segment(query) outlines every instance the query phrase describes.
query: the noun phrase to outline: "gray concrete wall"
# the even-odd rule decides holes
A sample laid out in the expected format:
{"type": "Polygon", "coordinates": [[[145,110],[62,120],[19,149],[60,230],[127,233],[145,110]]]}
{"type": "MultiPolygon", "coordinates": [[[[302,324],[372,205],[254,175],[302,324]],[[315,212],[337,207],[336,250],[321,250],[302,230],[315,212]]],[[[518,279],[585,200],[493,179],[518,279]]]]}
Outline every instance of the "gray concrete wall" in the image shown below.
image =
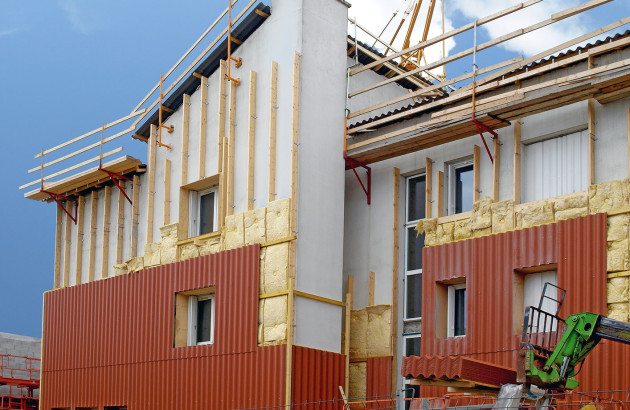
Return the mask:
{"type": "MultiPolygon", "coordinates": [[[[37,338],[0,332],[0,355],[9,355],[39,359],[41,355],[41,339],[37,338]]],[[[1,358],[3,367],[10,367],[16,369],[27,369],[28,362],[19,358],[1,358]]],[[[13,371],[13,376],[6,368],[1,375],[5,377],[26,378],[30,377],[28,372],[13,371]]],[[[9,386],[0,386],[0,396],[9,394],[9,386]]],[[[38,366],[38,362],[35,362],[34,366],[38,366]]],[[[38,391],[36,391],[36,396],[38,396],[38,391]]]]}

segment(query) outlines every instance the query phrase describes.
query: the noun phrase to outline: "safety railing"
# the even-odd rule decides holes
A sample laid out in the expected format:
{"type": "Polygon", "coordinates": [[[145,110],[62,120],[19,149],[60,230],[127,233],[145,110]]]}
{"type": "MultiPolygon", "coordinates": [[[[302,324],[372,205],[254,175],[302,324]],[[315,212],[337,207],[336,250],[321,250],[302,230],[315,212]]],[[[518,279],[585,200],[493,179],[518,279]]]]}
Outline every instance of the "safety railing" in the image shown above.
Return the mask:
{"type": "Polygon", "coordinates": [[[19,356],[7,355],[0,355],[0,379],[9,380],[35,382],[39,381],[40,375],[40,359],[19,356]]]}

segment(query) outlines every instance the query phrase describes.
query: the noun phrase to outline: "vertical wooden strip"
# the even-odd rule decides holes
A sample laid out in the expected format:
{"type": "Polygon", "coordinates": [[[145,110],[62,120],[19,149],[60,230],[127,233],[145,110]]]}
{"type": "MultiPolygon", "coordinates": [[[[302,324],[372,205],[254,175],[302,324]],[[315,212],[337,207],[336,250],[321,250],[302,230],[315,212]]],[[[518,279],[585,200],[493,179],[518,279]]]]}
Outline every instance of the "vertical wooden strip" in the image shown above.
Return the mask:
{"type": "Polygon", "coordinates": [[[274,61],[271,65],[270,103],[269,128],[269,155],[268,178],[268,202],[274,201],[276,197],[276,189],[275,185],[276,177],[276,127],[278,106],[277,95],[278,63],[274,61]]]}
{"type": "Polygon", "coordinates": [[[369,275],[369,287],[368,302],[368,306],[374,306],[375,302],[375,272],[370,272],[369,275]]]}
{"type": "Polygon", "coordinates": [[[494,141],[494,147],[493,158],[494,156],[493,165],[493,201],[498,203],[499,199],[499,187],[500,165],[500,148],[501,144],[497,137],[494,141]]]}
{"type": "Polygon", "coordinates": [[[219,73],[220,77],[219,84],[219,94],[218,99],[219,103],[218,116],[218,150],[217,148],[218,158],[219,188],[219,207],[218,205],[219,220],[218,224],[219,228],[224,225],[226,202],[225,194],[226,188],[226,176],[225,143],[225,127],[226,109],[227,93],[226,89],[227,81],[226,77],[227,73],[226,62],[221,59],[219,73]]]}
{"type": "Polygon", "coordinates": [[[188,180],[188,166],[189,152],[188,154],[189,146],[190,122],[190,96],[187,94],[183,94],[182,101],[182,139],[181,143],[182,147],[181,168],[181,185],[187,184],[188,180]]]}
{"type": "Polygon", "coordinates": [[[595,182],[595,155],[594,151],[595,147],[595,100],[591,98],[588,101],[588,161],[589,185],[593,185],[595,182]]]}
{"type": "Polygon", "coordinates": [[[111,186],[106,186],[104,190],[104,202],[103,225],[103,239],[102,258],[100,279],[104,279],[108,276],[109,262],[109,237],[111,228],[111,224],[110,220],[111,216],[111,186]]]}
{"type": "Polygon", "coordinates": [[[347,392],[349,389],[349,375],[350,353],[351,324],[351,313],[353,305],[353,276],[348,274],[346,298],[345,319],[344,346],[345,364],[345,379],[344,390],[347,392]]]}
{"type": "Polygon", "coordinates": [[[203,179],[206,175],[205,167],[206,147],[207,119],[208,93],[208,78],[203,76],[201,77],[200,96],[200,121],[199,144],[199,179],[203,179]]]}
{"type": "MultiPolygon", "coordinates": [[[[480,189],[479,185],[480,167],[480,147],[476,145],[473,148],[473,203],[479,200],[480,189]]],[[[454,214],[454,209],[453,212],[454,214]]]]}
{"type": "Polygon", "coordinates": [[[513,184],[513,199],[515,204],[520,204],[521,196],[521,123],[519,118],[514,121],[514,167],[513,184]]]}
{"type": "Polygon", "coordinates": [[[98,194],[97,191],[92,191],[91,195],[90,226],[89,256],[88,271],[88,276],[87,283],[94,281],[95,274],[95,259],[96,247],[97,225],[98,194]]]}
{"type": "Polygon", "coordinates": [[[153,231],[155,192],[156,157],[156,151],[157,147],[156,142],[156,137],[157,129],[155,125],[151,125],[150,130],[150,135],[148,143],[148,159],[147,170],[148,174],[147,209],[147,228],[146,243],[153,243],[153,231]]]}
{"type": "MultiPolygon", "coordinates": [[[[71,229],[73,221],[67,214],[65,217],[65,226],[64,239],[65,243],[64,248],[64,264],[63,283],[63,287],[67,287],[70,286],[70,266],[71,244],[71,229]]],[[[73,202],[67,201],[66,200],[65,204],[67,211],[72,215],[74,211],[73,206],[74,208],[73,202]]]]}
{"type": "Polygon", "coordinates": [[[171,162],[169,159],[165,159],[164,168],[165,175],[164,178],[164,197],[163,220],[163,225],[170,225],[170,218],[171,196],[171,162]]]}
{"type": "Polygon", "coordinates": [[[432,218],[432,182],[433,178],[432,171],[432,166],[433,162],[432,159],[427,157],[425,161],[426,164],[425,167],[425,218],[432,218]]]}
{"type": "MultiPolygon", "coordinates": [[[[124,215],[125,207],[125,203],[126,199],[122,192],[119,192],[118,201],[117,226],[117,237],[116,260],[116,264],[121,264],[123,261],[123,249],[124,227],[125,218],[124,215]]],[[[121,188],[125,189],[126,185],[124,180],[118,182],[121,188]]]]}
{"type": "Polygon", "coordinates": [[[179,213],[178,211],[179,218],[178,235],[178,239],[181,240],[188,239],[189,235],[189,211],[190,199],[188,190],[180,187],[179,200],[179,213]]]}
{"type": "Polygon", "coordinates": [[[131,241],[131,257],[136,257],[137,255],[139,223],[139,207],[140,185],[139,176],[134,174],[133,178],[132,195],[132,218],[131,241]]]}
{"type": "Polygon", "coordinates": [[[235,142],[236,120],[236,96],[237,86],[233,80],[230,84],[228,122],[229,131],[228,140],[228,146],[227,195],[227,204],[226,215],[232,215],[234,211],[234,172],[235,168],[234,164],[235,158],[235,142]]]}
{"type": "Polygon", "coordinates": [[[255,131],[256,109],[256,90],[257,76],[256,72],[252,70],[250,73],[249,96],[249,108],[248,131],[248,172],[247,193],[248,197],[247,206],[247,210],[253,210],[255,201],[254,182],[255,168],[254,170],[255,162],[255,131]]]}
{"type": "Polygon", "coordinates": [[[627,128],[628,146],[628,176],[630,179],[630,109],[629,107],[627,114],[627,128]]]}
{"type": "Polygon", "coordinates": [[[438,177],[438,182],[436,198],[437,206],[437,217],[441,217],[444,216],[444,175],[442,171],[438,171],[437,175],[438,177]]]}
{"type": "Polygon", "coordinates": [[[393,174],[392,213],[393,211],[392,219],[393,223],[392,228],[392,297],[391,336],[392,358],[392,392],[394,395],[396,391],[397,369],[397,364],[398,316],[398,291],[399,269],[399,257],[400,247],[399,243],[400,229],[400,170],[397,168],[393,168],[393,174]]]}
{"type": "Polygon", "coordinates": [[[222,206],[223,212],[221,218],[221,224],[224,225],[225,216],[227,215],[228,201],[227,189],[228,181],[228,138],[224,136],[223,141],[223,150],[222,154],[223,158],[223,177],[222,182],[220,179],[220,190],[222,190],[222,194],[220,194],[222,202],[222,206]]]}
{"type": "Polygon", "coordinates": [[[77,226],[76,247],[75,246],[76,254],[75,281],[75,285],[81,284],[82,270],[83,246],[84,233],[83,230],[84,220],[85,196],[79,196],[78,201],[77,226]]]}
{"type": "Polygon", "coordinates": [[[58,204],[56,215],[56,223],[55,246],[55,251],[54,274],[54,289],[61,287],[61,260],[62,250],[61,252],[62,244],[63,220],[63,212],[62,208],[58,204]]]}

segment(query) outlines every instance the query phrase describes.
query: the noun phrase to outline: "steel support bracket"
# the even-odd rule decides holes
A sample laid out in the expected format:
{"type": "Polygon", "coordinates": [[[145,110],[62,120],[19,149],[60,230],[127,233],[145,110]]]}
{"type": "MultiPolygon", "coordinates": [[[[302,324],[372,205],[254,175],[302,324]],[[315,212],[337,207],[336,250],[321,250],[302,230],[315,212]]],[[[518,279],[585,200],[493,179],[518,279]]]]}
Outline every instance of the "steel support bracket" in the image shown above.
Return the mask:
{"type": "Polygon", "coordinates": [[[65,196],[60,194],[57,194],[44,190],[42,186],[39,191],[48,195],[50,199],[53,199],[57,204],[75,224],[77,224],[77,220],[78,200],[75,198],[65,196]],[[70,201],[75,204],[74,211],[74,215],[71,214],[66,207],[62,204],[61,200],[70,201]]]}
{"type": "Polygon", "coordinates": [[[473,113],[472,121],[475,125],[478,131],[491,162],[493,164],[493,157],[490,151],[485,138],[483,134],[484,131],[489,133],[492,135],[492,139],[494,140],[498,139],[498,134],[492,129],[483,123],[477,120],[473,113]]]}
{"type": "Polygon", "coordinates": [[[133,204],[132,201],[127,194],[124,189],[120,186],[119,181],[121,180],[132,181],[131,179],[121,174],[109,171],[99,166],[99,171],[106,173],[113,182],[118,189],[119,189],[120,193],[122,193],[130,204],[133,204]]]}
{"type": "Polygon", "coordinates": [[[367,204],[370,205],[371,203],[371,168],[367,165],[361,162],[350,157],[344,152],[343,155],[347,166],[349,166],[353,171],[367,198],[367,204]],[[367,174],[367,180],[365,185],[363,181],[357,171],[356,167],[360,167],[365,169],[367,174]]]}

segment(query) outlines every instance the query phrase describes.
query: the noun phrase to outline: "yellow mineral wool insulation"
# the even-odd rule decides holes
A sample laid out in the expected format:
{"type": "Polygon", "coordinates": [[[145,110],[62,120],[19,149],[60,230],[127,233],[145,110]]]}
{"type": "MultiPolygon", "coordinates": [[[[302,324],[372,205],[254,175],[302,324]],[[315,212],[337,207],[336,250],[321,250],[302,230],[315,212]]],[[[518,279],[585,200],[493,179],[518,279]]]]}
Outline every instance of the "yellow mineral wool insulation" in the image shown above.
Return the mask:
{"type": "MultiPolygon", "coordinates": [[[[266,247],[262,247],[260,248],[259,259],[259,294],[264,294],[264,288],[265,288],[263,271],[264,269],[264,261],[266,254],[266,247]]],[[[261,308],[262,310],[262,305],[261,308]]]]}
{"type": "Polygon", "coordinates": [[[258,327],[257,339],[258,345],[262,345],[264,342],[264,326],[261,324],[259,324],[258,327]]]}
{"type": "Polygon", "coordinates": [[[482,229],[473,231],[473,237],[476,238],[484,236],[487,236],[492,234],[492,228],[490,227],[482,229]]]}
{"type": "Polygon", "coordinates": [[[589,206],[591,214],[626,209],[629,207],[629,183],[627,179],[623,180],[611,181],[589,186],[589,206]]]}
{"type": "Polygon", "coordinates": [[[269,293],[287,290],[287,281],[289,254],[289,243],[283,243],[267,247],[266,250],[262,274],[264,278],[264,293],[269,293]]]}
{"type": "Polygon", "coordinates": [[[437,242],[441,244],[445,243],[452,242],[454,237],[454,222],[446,222],[448,223],[439,224],[436,232],[436,236],[437,242]]]}
{"type": "Polygon", "coordinates": [[[630,214],[621,214],[619,215],[609,216],[607,219],[607,241],[620,241],[628,238],[630,221],[630,214]]]}
{"type": "Polygon", "coordinates": [[[286,198],[286,199],[277,200],[269,203],[266,208],[266,241],[272,241],[286,238],[291,235],[289,223],[290,209],[290,199],[286,198]]]}
{"type": "Polygon", "coordinates": [[[244,224],[243,213],[238,213],[240,214],[230,215],[225,217],[225,238],[224,247],[226,250],[235,249],[244,246],[244,224]]]}
{"type": "Polygon", "coordinates": [[[367,358],[367,338],[368,316],[366,309],[359,310],[351,310],[350,329],[350,358],[367,358]]]}
{"type": "Polygon", "coordinates": [[[418,234],[425,233],[425,246],[432,246],[438,244],[437,235],[437,229],[438,223],[437,218],[429,218],[427,219],[423,219],[418,222],[415,228],[418,234]]]}
{"type": "Polygon", "coordinates": [[[177,252],[178,230],[178,223],[167,225],[160,228],[161,239],[162,239],[160,246],[160,264],[165,264],[177,262],[177,252]]]}
{"type": "Polygon", "coordinates": [[[554,211],[554,217],[556,221],[558,221],[576,218],[586,216],[588,215],[588,207],[584,207],[582,208],[574,208],[557,211],[554,211]]]}
{"type": "Polygon", "coordinates": [[[245,239],[244,241],[245,245],[249,245],[257,243],[264,243],[266,240],[266,228],[265,224],[266,216],[266,208],[261,208],[250,211],[244,213],[244,223],[245,239]]]}
{"type": "Polygon", "coordinates": [[[578,193],[553,199],[554,207],[554,219],[559,221],[588,215],[588,192],[581,192],[578,193]]]}
{"type": "Polygon", "coordinates": [[[123,275],[129,273],[127,264],[123,263],[124,264],[117,264],[113,266],[114,270],[114,275],[117,276],[123,275]]]}
{"type": "Polygon", "coordinates": [[[512,199],[507,201],[499,202],[491,204],[492,233],[497,233],[509,231],[514,229],[514,203],[512,199]]]}
{"type": "Polygon", "coordinates": [[[264,299],[263,315],[264,337],[264,342],[271,342],[286,339],[287,321],[287,295],[264,299]]]}
{"type": "Polygon", "coordinates": [[[548,224],[554,222],[554,212],[553,203],[548,200],[544,200],[522,205],[516,212],[516,227],[519,229],[531,227],[539,225],[548,224]]]}
{"type": "Polygon", "coordinates": [[[473,231],[492,227],[492,212],[491,208],[492,202],[492,198],[488,197],[485,197],[473,203],[472,227],[473,231]]]}
{"type": "Polygon", "coordinates": [[[168,264],[177,262],[177,246],[164,246],[163,242],[160,248],[160,264],[168,264]]]}
{"type": "Polygon", "coordinates": [[[156,266],[160,264],[160,243],[147,243],[144,247],[144,266],[147,267],[156,266]]]}
{"type": "Polygon", "coordinates": [[[346,393],[348,398],[355,399],[360,399],[366,397],[367,380],[367,362],[358,362],[356,363],[350,363],[349,368],[349,391],[346,393]]]}
{"type": "Polygon", "coordinates": [[[197,246],[193,243],[189,244],[187,244],[180,247],[180,261],[183,261],[189,259],[194,258],[199,256],[199,251],[197,246]]]}
{"type": "Polygon", "coordinates": [[[472,220],[469,218],[468,218],[454,222],[454,240],[460,240],[467,239],[472,237],[472,220]]]}
{"type": "Polygon", "coordinates": [[[378,357],[391,355],[391,305],[377,305],[375,306],[370,306],[366,308],[368,314],[367,335],[367,357],[378,357]]]}
{"type": "Polygon", "coordinates": [[[607,247],[607,272],[625,271],[629,269],[629,261],[630,257],[629,252],[629,239],[624,239],[626,240],[608,242],[607,247]]]}
{"type": "Polygon", "coordinates": [[[139,257],[135,257],[125,262],[128,268],[128,272],[130,273],[139,271],[143,269],[144,269],[144,257],[140,256],[139,257]]]}
{"type": "Polygon", "coordinates": [[[629,288],[630,278],[626,277],[620,277],[616,278],[608,279],[607,286],[607,303],[621,303],[629,301],[629,288]]]}
{"type": "Polygon", "coordinates": [[[608,304],[608,317],[612,319],[624,322],[629,322],[630,304],[628,303],[614,303],[612,304],[608,304]]]}
{"type": "Polygon", "coordinates": [[[194,243],[198,248],[199,256],[204,256],[217,253],[221,251],[221,242],[219,237],[215,238],[211,238],[206,240],[195,240],[194,243]]]}

